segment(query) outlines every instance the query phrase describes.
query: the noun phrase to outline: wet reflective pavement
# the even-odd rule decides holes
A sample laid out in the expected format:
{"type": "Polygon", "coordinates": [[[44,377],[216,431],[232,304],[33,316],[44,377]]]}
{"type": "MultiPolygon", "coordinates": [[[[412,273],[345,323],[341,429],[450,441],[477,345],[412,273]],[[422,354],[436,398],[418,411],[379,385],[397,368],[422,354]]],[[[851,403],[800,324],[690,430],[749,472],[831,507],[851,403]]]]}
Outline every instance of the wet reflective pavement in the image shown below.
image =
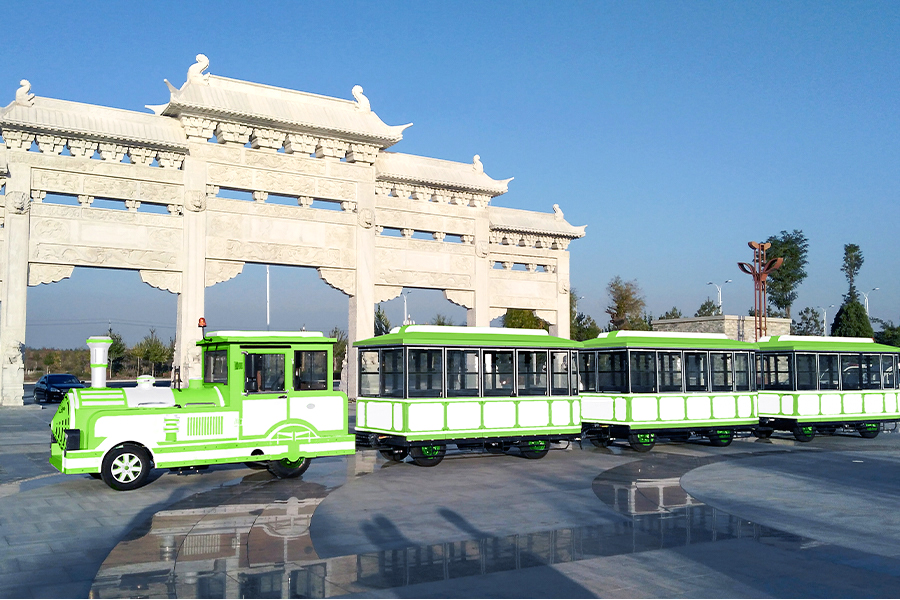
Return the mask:
{"type": "MultiPolygon", "coordinates": [[[[452,479],[459,468],[499,472],[538,467],[544,461],[526,461],[512,457],[481,457],[447,461],[434,470],[386,462],[370,451],[349,458],[345,486],[309,482],[315,463],[303,480],[275,480],[261,471],[232,484],[190,497],[159,512],[112,551],[97,574],[90,597],[195,598],[319,598],[339,596],[474,596],[517,597],[614,595],[633,596],[882,596],[897,583],[893,572],[842,574],[842,583],[818,590],[812,573],[752,586],[720,564],[712,574],[699,568],[696,577],[708,580],[699,587],[692,581],[687,587],[661,587],[627,566],[620,574],[647,583],[642,587],[583,581],[559,575],[569,562],[597,566],[595,578],[615,579],[616,571],[605,571],[603,565],[627,555],[658,556],[660,551],[701,552],[706,556],[753,555],[756,568],[774,570],[791,555],[807,570],[830,565],[827,557],[807,555],[824,544],[815,540],[749,521],[698,501],[680,487],[683,475],[707,465],[726,466],[766,449],[766,460],[777,461],[794,446],[777,442],[766,447],[735,444],[727,453],[697,444],[667,445],[645,456],[615,448],[551,452],[557,466],[575,465],[578,470],[605,460],[608,468],[594,468],[595,478],[578,480],[589,484],[590,493],[576,498],[592,498],[593,523],[544,530],[529,529],[535,522],[520,514],[510,515],[513,534],[493,535],[471,521],[478,508],[460,515],[450,498],[430,498],[421,481],[419,502],[433,505],[409,519],[431,521],[441,541],[408,545],[416,535],[397,514],[372,512],[361,516],[359,507],[341,499],[341,493],[353,487],[353,496],[379,497],[369,489],[394,480],[402,488],[402,473],[413,477],[436,474],[439,468],[454,465],[444,479],[452,479]],[[335,544],[328,544],[329,528],[315,528],[316,510],[333,502],[347,519],[359,519],[361,535],[346,544],[379,547],[372,551],[334,555],[335,544]],[[478,534],[463,540],[440,529],[434,517],[456,526],[456,531],[478,534]],[[537,572],[550,588],[528,587],[537,572]],[[566,581],[547,579],[547,568],[566,581]],[[857,580],[870,582],[859,590],[857,580]],[[470,587],[453,585],[462,580],[470,587]]],[[[537,477],[558,476],[557,468],[537,477]]],[[[691,559],[694,565],[711,561],[691,559]]]]}

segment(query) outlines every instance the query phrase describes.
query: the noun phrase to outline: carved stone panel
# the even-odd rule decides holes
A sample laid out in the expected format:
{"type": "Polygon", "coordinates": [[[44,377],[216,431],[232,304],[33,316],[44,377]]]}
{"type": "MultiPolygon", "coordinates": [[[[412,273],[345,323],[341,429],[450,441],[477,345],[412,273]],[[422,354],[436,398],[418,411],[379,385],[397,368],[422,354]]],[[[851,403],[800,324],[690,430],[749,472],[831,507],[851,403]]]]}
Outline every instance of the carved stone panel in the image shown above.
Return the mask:
{"type": "Polygon", "coordinates": [[[207,240],[207,256],[220,259],[269,264],[280,264],[302,266],[323,266],[340,267],[342,262],[341,250],[336,248],[305,247],[293,245],[256,242],[247,242],[239,240],[210,237],[207,240]]]}
{"type": "Polygon", "coordinates": [[[438,272],[432,272],[412,271],[399,269],[381,268],[377,272],[376,282],[380,284],[397,285],[408,287],[433,288],[444,289],[451,288],[460,289],[468,289],[472,287],[472,277],[468,274],[454,274],[438,272]]]}
{"type": "Polygon", "coordinates": [[[316,177],[304,174],[240,167],[212,163],[208,168],[208,183],[224,187],[255,191],[262,191],[291,196],[309,196],[339,200],[356,200],[356,183],[316,177]]]}
{"type": "Polygon", "coordinates": [[[160,270],[171,270],[177,268],[178,260],[177,253],[151,250],[89,246],[60,245],[47,243],[36,243],[29,259],[35,262],[58,263],[80,266],[100,266],[114,268],[160,270]]]}
{"type": "Polygon", "coordinates": [[[74,265],[59,265],[49,264],[31,263],[28,267],[28,286],[37,286],[37,285],[57,282],[63,279],[71,277],[74,269],[74,265]]]}

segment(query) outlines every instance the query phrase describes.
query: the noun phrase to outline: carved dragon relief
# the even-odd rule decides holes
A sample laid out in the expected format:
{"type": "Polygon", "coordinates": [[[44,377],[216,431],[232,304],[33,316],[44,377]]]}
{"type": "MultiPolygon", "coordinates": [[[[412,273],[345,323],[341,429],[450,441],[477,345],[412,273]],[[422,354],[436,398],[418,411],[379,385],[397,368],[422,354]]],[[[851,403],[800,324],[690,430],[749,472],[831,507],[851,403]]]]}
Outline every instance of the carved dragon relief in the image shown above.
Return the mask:
{"type": "Polygon", "coordinates": [[[241,273],[245,263],[232,261],[226,261],[207,259],[206,264],[205,286],[210,287],[218,283],[230,280],[241,273]]]}
{"type": "Polygon", "coordinates": [[[142,281],[153,287],[171,292],[176,294],[180,294],[182,289],[182,272],[146,270],[140,270],[140,276],[142,281]]]}
{"type": "Polygon", "coordinates": [[[71,277],[74,269],[74,265],[62,265],[34,263],[29,263],[28,268],[28,286],[36,286],[42,284],[54,283],[62,280],[71,277]]]}
{"type": "Polygon", "coordinates": [[[319,268],[318,271],[321,278],[330,286],[350,296],[356,295],[356,272],[352,269],[319,268]]]}
{"type": "Polygon", "coordinates": [[[131,268],[136,269],[168,270],[175,268],[178,262],[176,253],[159,251],[104,247],[92,247],[39,243],[35,246],[30,260],[35,262],[95,266],[131,268]]]}
{"type": "Polygon", "coordinates": [[[29,196],[24,192],[8,192],[6,195],[6,203],[8,208],[15,214],[24,214],[28,212],[31,204],[29,196]]]}

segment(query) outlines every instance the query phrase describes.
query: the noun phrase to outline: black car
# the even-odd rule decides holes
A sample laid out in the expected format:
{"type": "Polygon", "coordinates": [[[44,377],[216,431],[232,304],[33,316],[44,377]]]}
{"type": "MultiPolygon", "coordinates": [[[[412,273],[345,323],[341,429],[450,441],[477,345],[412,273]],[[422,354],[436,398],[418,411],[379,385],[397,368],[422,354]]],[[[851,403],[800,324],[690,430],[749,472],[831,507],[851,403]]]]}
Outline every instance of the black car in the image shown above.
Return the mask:
{"type": "Polygon", "coordinates": [[[70,389],[87,387],[74,376],[69,374],[47,374],[40,379],[35,385],[34,392],[34,397],[35,403],[54,402],[60,402],[70,389]]]}

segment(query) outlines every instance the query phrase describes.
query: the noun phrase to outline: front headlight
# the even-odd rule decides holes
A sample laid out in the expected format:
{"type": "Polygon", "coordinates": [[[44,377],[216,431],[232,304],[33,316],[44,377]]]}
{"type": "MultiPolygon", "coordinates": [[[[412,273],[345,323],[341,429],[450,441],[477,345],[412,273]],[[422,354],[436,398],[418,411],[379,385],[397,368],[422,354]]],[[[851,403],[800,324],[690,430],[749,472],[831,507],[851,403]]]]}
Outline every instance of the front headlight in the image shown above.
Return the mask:
{"type": "Polygon", "coordinates": [[[51,386],[51,387],[48,388],[48,391],[54,393],[59,393],[60,391],[60,389],[51,386]]]}

